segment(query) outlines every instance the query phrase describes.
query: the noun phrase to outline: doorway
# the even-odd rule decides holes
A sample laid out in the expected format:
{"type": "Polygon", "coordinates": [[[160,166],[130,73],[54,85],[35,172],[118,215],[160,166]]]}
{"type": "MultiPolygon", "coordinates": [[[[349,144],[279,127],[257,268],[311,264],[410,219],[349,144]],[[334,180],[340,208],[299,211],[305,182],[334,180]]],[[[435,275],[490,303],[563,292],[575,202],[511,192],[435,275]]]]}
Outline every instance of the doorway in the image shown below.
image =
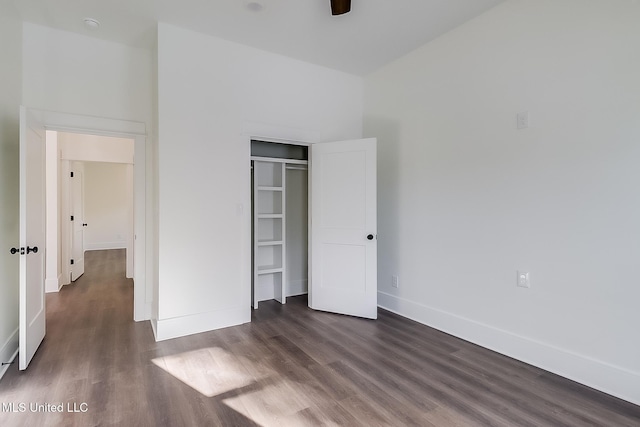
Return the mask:
{"type": "Polygon", "coordinates": [[[130,138],[118,138],[75,133],[46,131],[47,179],[47,221],[48,225],[46,271],[47,292],[54,292],[79,278],[84,272],[84,250],[109,249],[126,249],[126,278],[134,278],[133,237],[134,233],[133,216],[133,178],[134,140],[130,138]]]}
{"type": "MultiPolygon", "coordinates": [[[[89,138],[97,139],[103,137],[128,140],[129,145],[133,140],[133,153],[130,160],[122,161],[114,153],[117,149],[116,144],[111,146],[112,150],[97,150],[98,157],[84,157],[85,160],[117,162],[129,164],[128,179],[133,183],[129,188],[132,202],[133,222],[127,245],[130,249],[131,256],[127,262],[127,268],[134,281],[134,296],[133,319],[139,321],[150,319],[153,299],[153,285],[146,279],[153,276],[149,272],[153,264],[148,262],[146,248],[153,243],[152,235],[146,232],[151,212],[147,207],[147,142],[145,126],[143,123],[37,110],[30,110],[39,117],[47,133],[55,133],[82,134],[89,138]]],[[[59,162],[61,156],[60,151],[56,148],[53,158],[47,158],[47,168],[58,169],[58,173],[53,178],[53,184],[60,187],[59,176],[70,171],[61,171],[65,166],[65,162],[59,162]]],[[[53,291],[59,289],[62,277],[47,274],[46,289],[53,291]]],[[[60,211],[55,211],[47,220],[47,230],[62,230],[57,225],[60,220],[60,211]]],[[[58,241],[57,251],[61,252],[61,236],[56,233],[53,237],[49,235],[46,240],[58,241]]],[[[85,143],[82,147],[97,154],[94,146],[85,143]]],[[[57,198],[62,196],[54,191],[47,193],[49,197],[57,198]]],[[[50,141],[45,143],[45,148],[50,148],[50,141]]],[[[63,265],[57,268],[61,275],[63,265]]]]}
{"type": "Polygon", "coordinates": [[[252,222],[252,307],[257,310],[260,302],[275,299],[283,305],[288,297],[308,294],[308,182],[307,178],[308,148],[307,144],[272,142],[257,140],[251,140],[252,222]]]}
{"type": "Polygon", "coordinates": [[[84,251],[123,249],[125,254],[125,278],[133,278],[133,195],[132,165],[124,163],[102,162],[88,162],[70,161],[68,166],[72,172],[61,177],[69,192],[69,200],[62,203],[60,208],[69,212],[60,216],[62,221],[66,221],[70,237],[63,240],[71,243],[66,255],[60,256],[71,270],[70,281],[76,281],[84,272],[84,251]],[[66,262],[69,257],[72,262],[66,262]]]}

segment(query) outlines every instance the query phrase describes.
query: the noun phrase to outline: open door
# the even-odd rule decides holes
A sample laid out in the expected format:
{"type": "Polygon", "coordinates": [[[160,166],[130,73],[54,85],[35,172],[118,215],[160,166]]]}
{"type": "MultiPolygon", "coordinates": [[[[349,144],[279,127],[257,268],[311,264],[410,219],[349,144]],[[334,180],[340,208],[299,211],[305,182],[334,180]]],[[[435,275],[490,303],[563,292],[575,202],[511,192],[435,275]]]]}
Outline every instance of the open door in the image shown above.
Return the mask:
{"type": "Polygon", "coordinates": [[[71,252],[72,256],[71,263],[71,282],[76,281],[84,272],[84,255],[85,251],[84,242],[84,232],[86,225],[84,211],[84,162],[71,162],[71,174],[69,183],[71,204],[71,229],[72,233],[71,244],[71,252]]]}
{"type": "Polygon", "coordinates": [[[377,244],[376,187],[376,138],[313,144],[310,149],[311,235],[309,307],[313,309],[375,319],[377,318],[377,244]]]}
{"type": "Polygon", "coordinates": [[[19,369],[25,371],[45,335],[45,298],[44,277],[45,219],[45,183],[44,178],[45,156],[45,130],[43,124],[32,111],[21,106],[20,115],[20,243],[21,248],[20,265],[20,307],[19,330],[19,369]]]}

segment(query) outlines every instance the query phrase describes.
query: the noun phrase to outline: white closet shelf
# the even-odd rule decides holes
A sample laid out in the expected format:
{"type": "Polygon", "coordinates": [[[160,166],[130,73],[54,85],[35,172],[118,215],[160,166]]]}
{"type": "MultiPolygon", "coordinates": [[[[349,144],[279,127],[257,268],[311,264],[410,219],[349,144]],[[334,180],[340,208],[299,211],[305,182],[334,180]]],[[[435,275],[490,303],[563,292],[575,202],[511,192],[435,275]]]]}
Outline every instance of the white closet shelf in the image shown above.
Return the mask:
{"type": "Polygon", "coordinates": [[[264,240],[262,241],[258,241],[258,246],[273,246],[282,245],[285,243],[281,240],[264,240]]]}
{"type": "Polygon", "coordinates": [[[308,164],[308,160],[302,160],[283,158],[259,157],[261,156],[251,156],[251,160],[256,161],[265,162],[280,163],[293,164],[302,165],[306,165],[308,164]]]}
{"type": "Polygon", "coordinates": [[[286,261],[285,248],[287,244],[286,237],[286,164],[282,161],[271,161],[265,157],[260,159],[253,159],[253,185],[254,253],[253,271],[254,277],[254,290],[253,307],[258,309],[258,302],[263,300],[272,298],[283,304],[286,302],[286,261]]]}
{"type": "Polygon", "coordinates": [[[263,275],[277,273],[281,273],[283,272],[283,268],[281,266],[277,266],[273,265],[275,266],[262,266],[258,267],[257,271],[258,275],[263,275]]]}

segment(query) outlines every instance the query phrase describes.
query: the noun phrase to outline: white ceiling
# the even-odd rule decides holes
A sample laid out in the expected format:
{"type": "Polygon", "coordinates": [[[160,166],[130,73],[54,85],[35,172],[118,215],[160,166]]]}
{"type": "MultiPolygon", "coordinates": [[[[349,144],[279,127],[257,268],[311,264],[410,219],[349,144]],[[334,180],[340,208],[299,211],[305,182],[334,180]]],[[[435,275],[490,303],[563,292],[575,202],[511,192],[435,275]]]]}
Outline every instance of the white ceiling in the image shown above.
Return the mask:
{"type": "Polygon", "coordinates": [[[331,16],[329,0],[10,0],[15,5],[23,20],[56,28],[140,47],[153,46],[158,21],[167,23],[357,75],[364,75],[403,55],[502,2],[504,0],[352,0],[352,12],[341,16],[331,16]],[[84,17],[92,17],[102,22],[99,30],[93,32],[85,28],[82,21],[84,17]],[[264,5],[262,12],[255,12],[245,6],[251,1],[258,1],[264,5]]]}

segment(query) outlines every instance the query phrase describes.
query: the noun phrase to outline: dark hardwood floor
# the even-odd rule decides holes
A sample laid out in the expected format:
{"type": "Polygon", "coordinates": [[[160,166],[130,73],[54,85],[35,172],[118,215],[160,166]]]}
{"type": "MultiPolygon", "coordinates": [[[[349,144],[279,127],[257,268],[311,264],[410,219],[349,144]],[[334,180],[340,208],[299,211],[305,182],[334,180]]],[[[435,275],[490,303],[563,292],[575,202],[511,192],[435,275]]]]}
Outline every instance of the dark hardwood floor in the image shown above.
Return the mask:
{"type": "Polygon", "coordinates": [[[47,336],[27,371],[19,372],[15,363],[0,382],[0,426],[305,426],[328,425],[351,426],[640,426],[639,407],[381,310],[377,322],[308,310],[305,297],[290,298],[285,306],[272,302],[262,303],[249,324],[157,343],[148,322],[132,322],[133,282],[124,278],[125,259],[123,250],[86,252],[86,274],[59,293],[47,295],[47,336]],[[49,404],[48,412],[31,412],[31,404],[49,404]],[[50,412],[52,406],[63,404],[64,413],[50,412]],[[7,411],[12,403],[15,412],[7,411]],[[26,412],[19,412],[22,403],[26,412]]]}

